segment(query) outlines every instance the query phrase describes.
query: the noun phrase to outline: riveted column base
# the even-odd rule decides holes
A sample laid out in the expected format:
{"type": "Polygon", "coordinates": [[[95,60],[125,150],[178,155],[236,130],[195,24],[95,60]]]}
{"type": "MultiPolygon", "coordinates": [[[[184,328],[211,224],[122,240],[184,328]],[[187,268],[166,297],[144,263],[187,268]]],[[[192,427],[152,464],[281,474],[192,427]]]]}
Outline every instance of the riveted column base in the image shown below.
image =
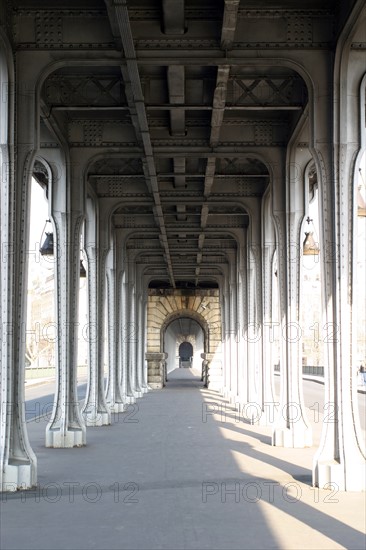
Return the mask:
{"type": "Polygon", "coordinates": [[[295,427],[291,428],[277,428],[273,431],[272,438],[272,445],[277,446],[288,448],[303,448],[312,446],[312,432],[310,428],[304,428],[295,427]]]}
{"type": "Polygon", "coordinates": [[[108,411],[98,410],[95,408],[89,407],[83,411],[83,415],[86,426],[91,426],[89,427],[98,426],[111,425],[111,416],[108,411]]]}
{"type": "Polygon", "coordinates": [[[229,391],[228,394],[228,399],[230,404],[235,406],[239,401],[239,396],[233,392],[231,391],[229,391]]]}
{"type": "Polygon", "coordinates": [[[124,403],[122,402],[116,402],[112,405],[110,405],[107,403],[109,406],[110,411],[114,414],[118,413],[123,412],[126,410],[126,407],[124,403]]]}
{"type": "Polygon", "coordinates": [[[30,489],[36,485],[37,475],[37,467],[36,463],[19,460],[13,460],[4,467],[2,475],[2,481],[0,487],[0,492],[13,492],[19,490],[30,489]]]}
{"type": "Polygon", "coordinates": [[[129,405],[130,404],[134,404],[136,403],[136,399],[135,394],[133,395],[127,395],[124,397],[125,403],[125,404],[129,405]]]}
{"type": "Polygon", "coordinates": [[[339,491],[356,491],[361,492],[366,491],[366,470],[364,461],[360,461],[351,468],[345,469],[344,465],[335,460],[334,460],[316,462],[313,472],[313,486],[328,489],[339,491]]]}
{"type": "Polygon", "coordinates": [[[280,404],[279,402],[267,402],[269,403],[265,403],[264,408],[265,409],[261,411],[261,413],[260,417],[258,421],[258,425],[263,426],[273,426],[276,418],[277,413],[278,415],[277,409],[280,404]]]}
{"type": "Polygon", "coordinates": [[[86,445],[86,433],[85,429],[79,428],[70,428],[64,431],[59,429],[47,429],[46,434],[46,439],[45,446],[52,448],[67,448],[80,447],[86,445]]]}

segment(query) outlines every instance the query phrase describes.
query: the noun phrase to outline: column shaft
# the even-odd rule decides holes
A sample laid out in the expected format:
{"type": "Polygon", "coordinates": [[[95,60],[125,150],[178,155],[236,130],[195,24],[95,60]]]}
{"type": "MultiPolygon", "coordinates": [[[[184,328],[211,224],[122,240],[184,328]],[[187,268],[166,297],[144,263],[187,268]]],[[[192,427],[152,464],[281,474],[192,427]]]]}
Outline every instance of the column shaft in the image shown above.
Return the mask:
{"type": "Polygon", "coordinates": [[[314,458],[313,469],[313,485],[321,487],[330,483],[340,490],[360,491],[366,489],[366,468],[364,446],[360,429],[357,396],[355,365],[356,347],[352,337],[355,315],[350,291],[355,283],[354,260],[350,259],[354,254],[354,245],[353,232],[355,227],[354,212],[355,189],[353,183],[353,174],[354,144],[342,143],[337,152],[339,168],[332,179],[332,149],[318,146],[316,153],[318,158],[321,177],[320,191],[322,208],[320,247],[322,273],[324,312],[323,327],[326,333],[325,342],[325,418],[320,446],[314,458]]]}
{"type": "Polygon", "coordinates": [[[56,362],[56,386],[52,416],[46,430],[46,447],[70,447],[86,445],[86,430],[84,420],[80,411],[77,390],[77,368],[78,316],[80,273],[80,244],[81,228],[84,218],[84,188],[75,184],[82,179],[78,170],[79,165],[75,163],[75,172],[71,171],[61,151],[56,150],[53,154],[56,162],[62,169],[52,187],[52,196],[51,214],[54,226],[54,238],[56,257],[55,272],[56,298],[55,302],[56,310],[57,338],[55,358],[56,362]]]}
{"type": "Polygon", "coordinates": [[[273,258],[275,250],[275,245],[274,240],[271,241],[265,241],[262,266],[263,272],[263,283],[262,287],[263,299],[263,316],[262,339],[262,372],[263,394],[263,402],[261,422],[262,425],[270,425],[274,423],[279,402],[275,402],[273,381],[274,361],[273,351],[274,345],[274,333],[278,331],[278,327],[273,320],[272,314],[273,310],[272,304],[273,288],[273,258]]]}
{"type": "Polygon", "coordinates": [[[303,395],[302,382],[301,340],[299,312],[299,291],[300,249],[299,237],[301,224],[304,216],[303,206],[295,203],[300,200],[302,187],[300,179],[295,177],[291,170],[297,169],[297,164],[294,162],[290,164],[290,173],[286,173],[286,186],[294,188],[294,182],[298,182],[300,189],[293,189],[287,192],[288,200],[283,186],[283,180],[280,173],[276,183],[280,185],[274,187],[273,207],[277,233],[278,255],[278,266],[280,314],[281,354],[280,365],[281,377],[280,403],[273,431],[272,441],[274,445],[289,447],[300,447],[312,446],[312,433],[311,426],[306,417],[303,395]]]}
{"type": "MultiPolygon", "coordinates": [[[[0,155],[2,170],[2,182],[0,188],[1,236],[1,263],[0,267],[1,277],[1,355],[0,372],[1,376],[0,425],[0,491],[15,491],[21,488],[29,488],[36,484],[37,476],[37,461],[29,442],[25,423],[24,398],[24,383],[26,328],[27,268],[27,255],[29,244],[29,198],[30,180],[34,157],[34,139],[32,123],[34,119],[34,107],[32,102],[23,97],[19,110],[24,116],[22,125],[18,124],[17,141],[17,155],[8,143],[1,143],[0,155]],[[11,166],[15,167],[13,173],[11,166]]],[[[2,125],[6,123],[10,106],[6,102],[1,107],[2,125]]],[[[1,81],[1,85],[6,83],[11,91],[11,84],[1,81]]],[[[8,97],[14,96],[9,92],[8,97]]],[[[9,121],[10,129],[13,124],[9,121]]]]}
{"type": "Polygon", "coordinates": [[[46,429],[46,447],[71,447],[84,445],[86,441],[85,423],[80,412],[77,391],[77,352],[78,330],[78,316],[80,264],[80,232],[84,213],[75,211],[67,212],[53,210],[52,215],[55,229],[56,259],[55,279],[56,283],[56,321],[58,334],[56,350],[56,387],[52,417],[46,429]]]}
{"type": "Polygon", "coordinates": [[[116,284],[116,270],[112,268],[107,268],[107,285],[108,307],[108,362],[108,381],[106,395],[106,400],[111,412],[118,413],[125,409],[121,389],[121,374],[120,369],[121,365],[118,359],[117,343],[118,339],[117,321],[118,317],[117,309],[116,284]]]}
{"type": "Polygon", "coordinates": [[[91,198],[87,198],[87,214],[85,224],[85,247],[88,260],[88,301],[89,323],[89,372],[86,396],[82,412],[87,426],[99,426],[111,424],[111,419],[104,395],[104,328],[105,314],[104,310],[105,300],[105,262],[107,250],[107,237],[98,222],[96,211],[91,198]]]}

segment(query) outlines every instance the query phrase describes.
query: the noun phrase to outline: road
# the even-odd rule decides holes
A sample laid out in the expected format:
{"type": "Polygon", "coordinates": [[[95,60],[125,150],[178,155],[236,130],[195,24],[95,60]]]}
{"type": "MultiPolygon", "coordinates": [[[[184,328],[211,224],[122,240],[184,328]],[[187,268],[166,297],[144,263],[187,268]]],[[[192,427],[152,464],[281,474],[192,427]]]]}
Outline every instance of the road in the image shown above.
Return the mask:
{"type": "MultiPolygon", "coordinates": [[[[25,401],[26,420],[29,421],[41,415],[46,415],[50,417],[52,411],[53,401],[53,395],[55,386],[54,382],[49,382],[39,385],[25,388],[25,401]]],[[[305,406],[309,409],[308,413],[309,419],[312,423],[318,423],[322,421],[324,415],[331,420],[334,409],[332,403],[324,404],[324,385],[313,381],[303,380],[305,406]]],[[[364,432],[366,432],[366,394],[362,393],[358,393],[358,400],[361,426],[364,432]]],[[[79,379],[78,392],[79,402],[85,398],[86,390],[86,376],[79,379]]],[[[280,380],[278,376],[275,376],[275,388],[278,397],[279,394],[280,380]]]]}
{"type": "MultiPolygon", "coordinates": [[[[27,422],[32,420],[42,415],[48,416],[50,418],[52,411],[55,386],[55,381],[51,382],[47,382],[36,386],[25,387],[25,414],[27,422]]],[[[82,377],[78,386],[78,398],[80,402],[85,399],[87,385],[85,377],[82,377]]]]}
{"type": "MultiPolygon", "coordinates": [[[[315,381],[307,380],[303,380],[304,396],[305,405],[309,410],[309,420],[313,423],[317,423],[323,419],[323,414],[328,420],[330,422],[333,416],[334,411],[334,407],[332,403],[325,403],[324,396],[324,385],[315,381]]],[[[358,401],[361,427],[365,433],[366,431],[366,394],[358,392],[358,401]]],[[[279,395],[280,381],[280,377],[275,375],[275,387],[277,395],[279,395]]]]}

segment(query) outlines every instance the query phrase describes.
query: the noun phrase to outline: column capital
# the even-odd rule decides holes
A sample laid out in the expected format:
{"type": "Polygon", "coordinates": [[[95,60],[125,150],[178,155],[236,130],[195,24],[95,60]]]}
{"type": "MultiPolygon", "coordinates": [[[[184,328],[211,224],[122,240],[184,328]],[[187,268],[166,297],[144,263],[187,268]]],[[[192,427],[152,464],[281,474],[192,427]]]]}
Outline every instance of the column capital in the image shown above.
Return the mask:
{"type": "Polygon", "coordinates": [[[163,352],[164,353],[158,352],[147,352],[145,355],[146,360],[149,361],[161,361],[167,359],[168,355],[167,353],[163,352]]]}
{"type": "Polygon", "coordinates": [[[201,355],[200,355],[203,360],[209,361],[209,362],[213,360],[215,355],[214,353],[201,353],[201,355]]]}

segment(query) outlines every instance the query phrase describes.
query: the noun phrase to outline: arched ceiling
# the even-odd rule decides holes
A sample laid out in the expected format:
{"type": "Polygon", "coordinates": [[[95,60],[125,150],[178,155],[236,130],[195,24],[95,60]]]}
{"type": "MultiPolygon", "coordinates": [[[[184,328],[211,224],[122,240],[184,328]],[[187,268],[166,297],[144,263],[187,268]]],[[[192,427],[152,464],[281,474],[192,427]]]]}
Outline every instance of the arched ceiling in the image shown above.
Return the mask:
{"type": "Polygon", "coordinates": [[[191,335],[196,335],[201,332],[202,332],[202,328],[197,321],[191,318],[186,317],[182,317],[175,320],[170,323],[167,328],[169,328],[176,334],[178,334],[185,338],[191,335]]]}
{"type": "Polygon", "coordinates": [[[61,133],[71,149],[86,152],[98,159],[89,166],[88,180],[100,200],[115,200],[116,207],[111,224],[117,229],[132,229],[126,246],[148,267],[144,272],[173,286],[180,280],[198,285],[201,281],[216,280],[238,245],[232,230],[247,227],[250,220],[247,204],[260,200],[271,180],[265,157],[271,149],[285,148],[298,121],[307,105],[308,93],[301,76],[280,60],[284,50],[299,49],[310,53],[314,48],[331,49],[351,2],[336,2],[332,0],[304,0],[300,6],[297,0],[219,0],[129,0],[125,2],[94,0],[59,0],[56,9],[54,1],[19,0],[12,2],[15,34],[19,49],[62,50],[68,60],[68,51],[79,51],[86,61],[78,64],[76,56],[49,76],[42,89],[41,148],[55,146],[55,135],[61,133]],[[278,49],[277,61],[264,61],[273,49],[278,49]],[[34,27],[25,27],[32,19],[34,27]]]}

